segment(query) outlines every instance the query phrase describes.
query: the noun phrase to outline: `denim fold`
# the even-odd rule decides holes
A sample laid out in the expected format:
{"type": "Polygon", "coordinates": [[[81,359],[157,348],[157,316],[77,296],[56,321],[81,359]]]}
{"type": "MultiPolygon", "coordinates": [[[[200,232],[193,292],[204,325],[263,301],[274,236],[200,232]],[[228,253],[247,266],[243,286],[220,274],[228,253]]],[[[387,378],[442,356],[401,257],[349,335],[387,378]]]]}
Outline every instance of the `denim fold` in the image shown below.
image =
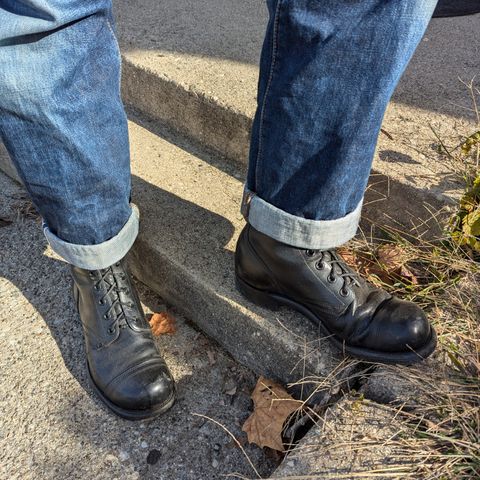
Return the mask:
{"type": "Polygon", "coordinates": [[[337,247],[347,242],[355,236],[360,220],[363,198],[354,210],[341,218],[328,220],[314,220],[302,218],[288,213],[267,202],[247,189],[245,189],[242,204],[242,213],[249,224],[261,232],[283,243],[300,248],[325,250],[337,247]]]}
{"type": "Polygon", "coordinates": [[[43,230],[49,244],[54,252],[64,259],[68,263],[80,268],[91,270],[96,270],[106,268],[122,259],[128,252],[131,248],[138,234],[139,228],[139,210],[133,203],[131,214],[127,222],[115,236],[101,243],[92,245],[83,245],[66,242],[51,232],[47,225],[43,222],[43,230]]]}
{"type": "Polygon", "coordinates": [[[138,229],[137,218],[130,205],[131,183],[128,125],[120,93],[121,59],[112,16],[111,1],[41,0],[18,2],[0,0],[0,136],[34,204],[44,221],[46,234],[55,251],[68,261],[91,269],[117,260],[120,253],[126,254],[125,245],[131,245],[138,229]]]}

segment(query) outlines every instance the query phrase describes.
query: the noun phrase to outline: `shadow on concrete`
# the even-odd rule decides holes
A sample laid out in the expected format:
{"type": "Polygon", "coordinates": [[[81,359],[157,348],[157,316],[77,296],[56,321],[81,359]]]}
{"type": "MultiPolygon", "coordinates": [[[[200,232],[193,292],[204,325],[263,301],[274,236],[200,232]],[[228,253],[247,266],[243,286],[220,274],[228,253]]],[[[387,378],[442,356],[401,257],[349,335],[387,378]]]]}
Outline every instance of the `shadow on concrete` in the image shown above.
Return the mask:
{"type": "Polygon", "coordinates": [[[415,164],[420,164],[420,162],[416,161],[409,155],[399,152],[391,150],[383,150],[379,152],[379,158],[383,161],[394,163],[415,164]]]}
{"type": "MultiPolygon", "coordinates": [[[[69,271],[69,266],[64,262],[45,256],[48,245],[39,225],[23,233],[21,238],[4,238],[2,244],[0,276],[8,280],[17,287],[45,321],[62,355],[66,367],[85,390],[91,391],[85,369],[85,359],[82,328],[72,297],[72,282],[69,271]],[[28,251],[28,255],[23,254],[28,251]]],[[[234,228],[228,220],[205,209],[152,185],[139,178],[133,176],[134,200],[142,212],[155,218],[154,224],[158,232],[159,241],[175,246],[180,252],[184,251],[186,264],[191,255],[201,255],[207,258],[217,257],[220,253],[226,258],[221,261],[233,266],[233,253],[222,247],[232,238],[234,228]],[[210,239],[202,242],[202,252],[197,251],[198,246],[191,242],[191,238],[210,239]],[[215,234],[214,240],[211,233],[215,234]]],[[[2,237],[10,232],[7,226],[1,229],[2,237]]],[[[147,224],[149,218],[145,218],[142,223],[147,224]]]]}

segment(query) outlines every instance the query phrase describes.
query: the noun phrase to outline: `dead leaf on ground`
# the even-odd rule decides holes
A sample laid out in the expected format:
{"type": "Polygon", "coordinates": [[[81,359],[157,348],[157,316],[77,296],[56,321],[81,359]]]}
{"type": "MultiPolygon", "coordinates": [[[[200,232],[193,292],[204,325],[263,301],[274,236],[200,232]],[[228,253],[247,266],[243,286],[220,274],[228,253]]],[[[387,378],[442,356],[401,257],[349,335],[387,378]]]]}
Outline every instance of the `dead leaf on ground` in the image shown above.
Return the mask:
{"type": "Polygon", "coordinates": [[[408,266],[409,257],[407,253],[401,246],[388,243],[379,246],[376,251],[375,256],[368,252],[357,251],[350,248],[344,247],[338,249],[339,253],[343,257],[347,264],[356,270],[364,277],[377,286],[381,286],[382,282],[392,286],[398,281],[406,281],[414,284],[418,284],[418,278],[408,266]]]}
{"type": "Polygon", "coordinates": [[[390,276],[399,279],[407,280],[413,284],[418,284],[418,280],[413,272],[407,267],[407,263],[409,260],[409,256],[400,245],[388,244],[384,244],[379,247],[377,251],[377,256],[379,261],[389,275],[390,276]]]}
{"type": "Polygon", "coordinates": [[[174,316],[169,313],[165,311],[166,312],[154,313],[149,321],[150,326],[152,330],[153,336],[159,336],[165,334],[172,334],[176,333],[176,320],[174,316]]]}
{"type": "Polygon", "coordinates": [[[283,452],[284,448],[282,437],[285,422],[290,415],[302,407],[302,402],[294,399],[291,396],[283,387],[263,377],[260,377],[251,396],[254,403],[254,410],[252,414],[243,425],[242,430],[247,433],[248,439],[250,443],[254,443],[261,447],[268,447],[283,452]]]}
{"type": "Polygon", "coordinates": [[[391,280],[388,275],[374,259],[372,255],[366,252],[359,251],[346,247],[340,247],[338,252],[349,266],[351,267],[370,282],[377,286],[381,286],[382,282],[392,284],[391,280]]]}

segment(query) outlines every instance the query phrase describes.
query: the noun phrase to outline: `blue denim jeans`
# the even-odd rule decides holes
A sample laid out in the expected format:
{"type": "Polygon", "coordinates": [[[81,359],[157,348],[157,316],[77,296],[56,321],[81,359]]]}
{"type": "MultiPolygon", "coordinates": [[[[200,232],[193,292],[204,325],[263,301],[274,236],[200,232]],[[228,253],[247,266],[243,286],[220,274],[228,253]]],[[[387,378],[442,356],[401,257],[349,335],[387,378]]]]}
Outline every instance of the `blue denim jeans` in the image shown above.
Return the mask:
{"type": "Polygon", "coordinates": [[[358,226],[362,204],[377,140],[386,106],[400,77],[424,33],[438,0],[268,0],[270,18],[261,59],[257,110],[253,126],[248,177],[243,203],[243,214],[255,228],[282,242],[304,248],[326,249],[341,245],[354,236],[358,226]]]}
{"type": "MultiPolygon", "coordinates": [[[[423,34],[436,4],[436,0],[267,0],[270,16],[261,59],[257,111],[253,127],[248,177],[242,208],[245,216],[254,227],[280,241],[304,248],[333,248],[350,239],[356,231],[374,150],[384,111],[394,88],[423,34]]],[[[44,221],[45,233],[54,251],[76,266],[92,269],[103,268],[115,262],[128,252],[138,232],[138,211],[130,205],[130,176],[127,122],[120,97],[120,57],[112,22],[111,1],[47,0],[0,0],[0,136],[44,221]]]]}
{"type": "Polygon", "coordinates": [[[135,240],[138,230],[138,213],[129,203],[131,184],[127,121],[120,95],[120,53],[112,26],[111,0],[80,0],[0,0],[0,135],[34,203],[44,219],[44,231],[53,249],[70,263],[86,268],[102,268],[114,263],[126,254],[135,240]]]}

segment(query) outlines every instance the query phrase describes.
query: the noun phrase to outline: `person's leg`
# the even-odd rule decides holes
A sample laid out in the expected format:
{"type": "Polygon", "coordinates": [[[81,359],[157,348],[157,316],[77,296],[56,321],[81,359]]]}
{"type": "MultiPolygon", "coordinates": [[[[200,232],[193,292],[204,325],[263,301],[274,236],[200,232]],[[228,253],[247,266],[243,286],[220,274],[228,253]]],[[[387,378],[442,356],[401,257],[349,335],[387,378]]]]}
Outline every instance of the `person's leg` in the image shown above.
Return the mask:
{"type": "Polygon", "coordinates": [[[367,0],[354,2],[345,0],[268,0],[270,19],[262,54],[257,111],[253,127],[248,177],[242,208],[249,225],[240,239],[237,251],[237,277],[260,290],[279,290],[306,311],[317,310],[311,316],[319,321],[323,309],[332,318],[324,330],[353,347],[350,352],[374,359],[382,359],[374,351],[385,349],[384,361],[410,361],[412,357],[403,354],[409,347],[428,355],[434,345],[434,335],[424,318],[409,305],[398,305],[384,293],[371,294],[369,287],[360,288],[335,255],[311,253],[317,250],[331,250],[352,238],[356,233],[376,142],[385,110],[394,88],[424,33],[436,4],[436,0],[367,0]],[[354,346],[362,347],[365,351],[355,352],[354,346]],[[295,247],[286,250],[274,245],[295,247]],[[356,290],[346,290],[349,285],[356,286],[356,290]]]}
{"type": "Polygon", "coordinates": [[[22,180],[44,220],[45,233],[53,249],[70,263],[83,268],[104,268],[123,258],[135,240],[138,229],[138,213],[129,206],[130,184],[129,149],[127,123],[119,92],[120,63],[118,49],[111,24],[109,1],[95,1],[90,2],[39,0],[24,2],[0,0],[0,134],[22,180]]]}
{"type": "Polygon", "coordinates": [[[135,418],[159,413],[172,403],[173,383],[167,369],[156,348],[123,259],[135,240],[138,230],[138,211],[129,204],[131,187],[127,122],[120,96],[120,55],[112,24],[111,1],[45,0],[14,1],[0,0],[0,138],[5,144],[22,180],[44,221],[44,230],[52,249],[72,265],[75,296],[84,328],[90,375],[103,400],[118,413],[135,418]]]}

